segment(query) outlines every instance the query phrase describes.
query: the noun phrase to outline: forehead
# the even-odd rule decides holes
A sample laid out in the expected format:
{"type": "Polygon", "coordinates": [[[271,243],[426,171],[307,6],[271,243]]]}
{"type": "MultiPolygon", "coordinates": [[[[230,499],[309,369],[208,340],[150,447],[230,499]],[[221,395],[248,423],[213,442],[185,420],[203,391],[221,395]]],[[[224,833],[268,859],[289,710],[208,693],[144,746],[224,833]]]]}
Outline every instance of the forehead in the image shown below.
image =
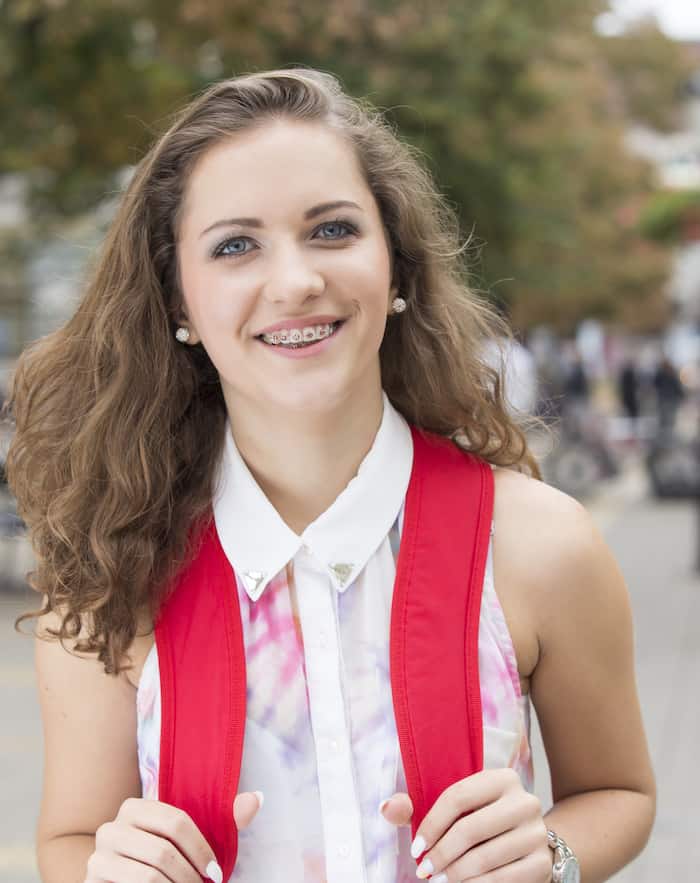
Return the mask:
{"type": "Polygon", "coordinates": [[[372,196],[365,181],[353,148],[339,135],[322,124],[291,121],[274,121],[253,129],[233,135],[209,148],[197,161],[188,180],[182,212],[183,227],[210,222],[231,213],[259,216],[266,220],[282,212],[294,211],[300,214],[311,205],[331,199],[351,199],[371,211],[372,196]]]}

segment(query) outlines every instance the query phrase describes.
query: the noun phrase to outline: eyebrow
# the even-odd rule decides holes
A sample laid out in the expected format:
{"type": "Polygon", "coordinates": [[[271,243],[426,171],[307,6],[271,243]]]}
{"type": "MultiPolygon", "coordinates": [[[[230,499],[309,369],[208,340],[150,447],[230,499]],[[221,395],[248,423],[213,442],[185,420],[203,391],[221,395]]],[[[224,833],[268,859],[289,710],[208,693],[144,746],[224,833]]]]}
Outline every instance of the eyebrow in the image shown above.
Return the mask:
{"type": "MultiPolygon", "coordinates": [[[[309,220],[319,215],[329,211],[343,207],[352,207],[362,211],[361,207],[354,202],[346,200],[338,200],[319,204],[307,210],[304,214],[304,220],[309,220]]],[[[240,218],[230,218],[220,220],[210,225],[200,234],[200,238],[210,231],[218,227],[225,226],[242,226],[259,228],[264,226],[262,221],[257,218],[244,217],[240,218]]]]}

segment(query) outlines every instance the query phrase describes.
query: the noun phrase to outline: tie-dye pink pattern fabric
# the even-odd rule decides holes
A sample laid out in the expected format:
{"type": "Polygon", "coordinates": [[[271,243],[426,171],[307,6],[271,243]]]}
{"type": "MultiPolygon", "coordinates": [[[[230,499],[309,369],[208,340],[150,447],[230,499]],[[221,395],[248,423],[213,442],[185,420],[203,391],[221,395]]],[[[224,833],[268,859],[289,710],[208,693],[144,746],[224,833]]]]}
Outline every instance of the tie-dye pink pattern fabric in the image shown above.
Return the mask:
{"type": "MultiPolygon", "coordinates": [[[[264,808],[248,829],[239,832],[239,857],[231,881],[250,883],[327,883],[316,752],[304,661],[304,643],[295,600],[293,560],[267,587],[257,602],[252,602],[240,584],[239,589],[248,671],[248,703],[240,791],[262,789],[267,797],[264,808]]],[[[394,721],[388,662],[388,626],[393,585],[376,585],[377,575],[394,566],[399,542],[399,519],[358,578],[338,598],[338,625],[341,642],[353,764],[360,804],[366,883],[407,883],[415,880],[416,863],[410,856],[410,828],[395,829],[377,812],[378,802],[398,790],[406,790],[394,721]]],[[[490,549],[484,585],[479,632],[479,660],[483,710],[485,767],[490,768],[509,766],[517,771],[526,789],[533,791],[533,768],[529,742],[530,712],[528,696],[522,696],[512,642],[493,583],[492,555],[490,549]]],[[[160,716],[160,697],[157,654],[154,647],[146,661],[138,692],[138,755],[144,797],[157,799],[160,716]]]]}

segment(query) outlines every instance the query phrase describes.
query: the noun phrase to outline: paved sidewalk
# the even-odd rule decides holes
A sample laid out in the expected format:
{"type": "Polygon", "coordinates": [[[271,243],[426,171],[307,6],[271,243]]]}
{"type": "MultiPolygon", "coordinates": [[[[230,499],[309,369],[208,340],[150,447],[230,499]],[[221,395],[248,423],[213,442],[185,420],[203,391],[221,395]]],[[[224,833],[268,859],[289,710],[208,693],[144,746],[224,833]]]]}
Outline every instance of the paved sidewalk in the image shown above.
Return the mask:
{"type": "MultiPolygon", "coordinates": [[[[615,883],[697,883],[700,864],[700,839],[697,835],[700,806],[700,779],[696,757],[700,736],[700,705],[697,685],[700,672],[700,579],[693,571],[697,534],[696,511],[692,503],[660,503],[646,498],[644,476],[632,470],[588,504],[620,563],[630,588],[635,616],[638,678],[646,725],[659,785],[659,804],[656,826],[649,846],[637,860],[614,879],[615,883]]],[[[0,706],[3,710],[0,743],[0,883],[37,883],[32,841],[39,796],[42,745],[38,710],[34,692],[31,641],[14,635],[11,622],[29,598],[0,593],[0,706]]],[[[548,780],[543,751],[535,734],[536,779],[539,796],[549,805],[548,780]]]]}
{"type": "MultiPolygon", "coordinates": [[[[698,515],[694,503],[652,501],[646,497],[644,479],[633,471],[612,493],[588,506],[618,560],[630,591],[634,611],[637,678],[644,719],[658,786],[657,818],[650,842],[641,855],[614,878],[615,883],[696,883],[700,877],[700,839],[697,835],[700,810],[700,776],[696,759],[700,742],[700,707],[698,684],[700,677],[700,575],[694,572],[698,537],[698,515]]],[[[537,792],[547,807],[552,804],[547,767],[537,727],[533,735],[537,792]]]]}
{"type": "Polygon", "coordinates": [[[700,877],[700,844],[698,819],[700,812],[700,776],[697,763],[700,737],[700,578],[694,569],[697,554],[698,514],[694,504],[653,505],[645,503],[629,511],[609,531],[608,536],[630,586],[635,616],[638,683],[650,747],[658,781],[658,809],[654,833],[645,853],[616,878],[616,883],[695,883],[700,877]]]}
{"type": "Polygon", "coordinates": [[[43,743],[33,675],[33,646],[31,638],[22,638],[13,632],[13,621],[18,614],[36,602],[27,595],[0,593],[0,721],[0,783],[0,882],[5,883],[37,883],[33,843],[35,822],[39,801],[43,743]]]}

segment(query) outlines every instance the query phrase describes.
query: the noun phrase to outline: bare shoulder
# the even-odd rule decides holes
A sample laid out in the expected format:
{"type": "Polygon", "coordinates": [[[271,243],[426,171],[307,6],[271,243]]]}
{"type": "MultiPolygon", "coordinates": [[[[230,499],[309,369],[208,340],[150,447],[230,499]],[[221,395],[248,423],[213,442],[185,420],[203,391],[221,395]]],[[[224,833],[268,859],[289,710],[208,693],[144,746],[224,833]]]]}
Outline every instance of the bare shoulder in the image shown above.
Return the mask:
{"type": "Polygon", "coordinates": [[[126,677],[106,674],[103,665],[94,655],[77,652],[73,643],[49,639],[46,635],[47,627],[55,628],[60,624],[57,614],[48,614],[38,622],[35,646],[36,678],[44,731],[45,757],[43,791],[39,827],[39,841],[67,834],[93,832],[103,822],[114,817],[125,798],[140,795],[136,738],[136,713],[135,690],[126,677]]]}
{"type": "Polygon", "coordinates": [[[595,573],[617,573],[616,564],[591,515],[579,502],[545,483],[511,470],[497,469],[494,474],[496,487],[494,521],[496,529],[495,556],[510,583],[515,580],[533,611],[543,613],[555,606],[570,604],[584,589],[587,600],[591,601],[603,590],[600,579],[590,582],[595,573]]]}
{"type": "MultiPolygon", "coordinates": [[[[137,689],[145,661],[155,641],[153,625],[150,616],[145,612],[138,615],[136,636],[126,652],[124,660],[125,667],[117,678],[137,689]]],[[[52,638],[49,630],[56,631],[60,628],[60,616],[55,612],[51,612],[39,618],[36,630],[38,640],[37,649],[38,654],[53,658],[59,649],[79,659],[96,661],[93,655],[79,652],[75,649],[75,641],[68,641],[62,644],[52,638]],[[54,650],[49,649],[48,645],[54,645],[54,650]]],[[[85,636],[85,629],[82,629],[80,637],[85,636]]],[[[65,663],[64,657],[59,657],[61,661],[65,663]]]]}
{"type": "Polygon", "coordinates": [[[535,567],[539,577],[544,569],[566,567],[592,552],[591,544],[600,536],[588,511],[576,500],[546,483],[509,469],[497,468],[494,472],[496,490],[494,515],[499,534],[499,541],[507,546],[509,554],[517,558],[526,557],[530,568],[535,567]]]}
{"type": "Polygon", "coordinates": [[[562,624],[576,614],[589,618],[599,607],[617,603],[622,616],[627,603],[627,592],[614,560],[587,510],[573,498],[542,482],[512,470],[496,468],[494,472],[495,484],[494,535],[494,565],[495,585],[512,637],[521,678],[521,685],[525,692],[544,651],[561,632],[562,624]]]}
{"type": "Polygon", "coordinates": [[[629,592],[617,563],[589,513],[577,501],[539,481],[511,471],[498,469],[495,475],[496,484],[494,554],[495,581],[513,637],[522,678],[524,668],[540,724],[551,771],[554,799],[592,788],[623,787],[653,793],[653,778],[642,724],[635,679],[632,605],[629,592]]]}

